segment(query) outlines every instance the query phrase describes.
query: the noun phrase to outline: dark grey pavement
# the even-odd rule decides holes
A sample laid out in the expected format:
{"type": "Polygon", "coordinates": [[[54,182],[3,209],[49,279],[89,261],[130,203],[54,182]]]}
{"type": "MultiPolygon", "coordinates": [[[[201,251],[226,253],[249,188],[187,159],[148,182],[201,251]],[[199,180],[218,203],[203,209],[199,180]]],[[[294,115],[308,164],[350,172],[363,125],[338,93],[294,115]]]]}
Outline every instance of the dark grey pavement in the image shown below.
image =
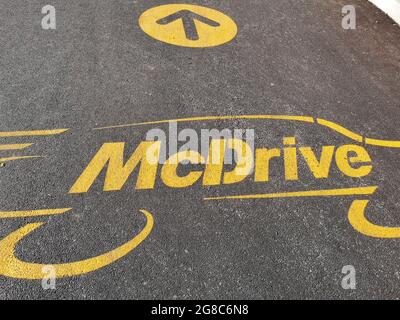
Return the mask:
{"type": "MultiPolygon", "coordinates": [[[[199,183],[180,191],[162,185],[159,176],[154,190],[134,190],[136,175],[119,192],[103,192],[101,183],[96,183],[88,193],[72,196],[68,191],[103,143],[124,141],[130,153],[144,139],[148,128],[168,128],[161,125],[97,131],[92,128],[120,124],[202,116],[258,114],[301,115],[330,120],[367,137],[391,140],[400,140],[400,28],[367,1],[318,0],[211,0],[190,2],[219,10],[235,20],[239,30],[236,39],[220,47],[197,49],[174,46],[152,39],[139,28],[138,20],[143,11],[167,1],[96,0],[42,1],[1,0],[0,5],[0,132],[64,128],[71,129],[59,136],[0,138],[0,143],[35,143],[24,152],[1,152],[0,158],[16,155],[39,154],[47,158],[6,162],[0,169],[0,211],[71,207],[71,212],[58,216],[0,220],[0,239],[27,223],[44,221],[49,223],[19,243],[16,254],[21,260],[48,264],[75,261],[106,252],[129,240],[143,228],[144,221],[138,210],[145,209],[154,215],[154,230],[137,248],[115,263],[88,274],[56,280],[57,289],[44,291],[39,280],[21,280],[0,276],[0,299],[89,299],[110,298],[133,299],[237,299],[326,298],[330,299],[379,298],[391,299],[400,298],[400,239],[371,238],[356,232],[348,222],[347,211],[355,197],[241,200],[206,202],[202,198],[222,195],[379,186],[377,193],[372,196],[368,211],[376,224],[400,227],[398,187],[400,183],[399,163],[400,149],[365,146],[373,161],[373,173],[362,179],[349,178],[334,169],[329,179],[315,180],[303,163],[299,164],[301,179],[295,183],[285,181],[278,163],[273,169],[270,183],[255,184],[251,178],[232,186],[204,187],[199,183]],[[57,30],[47,31],[41,29],[41,8],[48,2],[57,8],[57,30]],[[351,3],[357,8],[357,30],[342,30],[341,7],[351,3]],[[344,290],[341,285],[344,265],[353,265],[357,272],[357,290],[344,290]]],[[[233,120],[211,122],[181,123],[178,127],[199,129],[224,128],[255,129],[257,147],[282,147],[282,137],[295,136],[303,146],[341,145],[354,143],[349,139],[322,126],[293,122],[233,120]]]]}

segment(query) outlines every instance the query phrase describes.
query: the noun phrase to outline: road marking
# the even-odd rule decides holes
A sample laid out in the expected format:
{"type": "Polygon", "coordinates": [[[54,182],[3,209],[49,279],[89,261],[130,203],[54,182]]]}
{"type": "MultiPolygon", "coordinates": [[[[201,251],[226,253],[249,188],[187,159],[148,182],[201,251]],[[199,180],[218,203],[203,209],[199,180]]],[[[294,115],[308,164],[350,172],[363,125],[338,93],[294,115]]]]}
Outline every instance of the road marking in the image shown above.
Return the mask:
{"type": "Polygon", "coordinates": [[[368,221],[365,217],[365,211],[367,206],[370,201],[368,200],[355,200],[352,204],[349,210],[348,218],[350,223],[355,230],[367,236],[377,238],[384,238],[389,239],[400,238],[400,227],[389,227],[379,226],[372,223],[368,221]]]}
{"type": "Polygon", "coordinates": [[[340,189],[318,190],[291,192],[276,193],[264,194],[240,195],[231,196],[227,196],[213,197],[204,198],[205,201],[210,201],[236,199],[269,199],[282,198],[305,197],[317,197],[340,196],[368,195],[372,195],[376,190],[378,186],[371,186],[373,187],[368,187],[348,188],[340,189]]]}
{"type": "Polygon", "coordinates": [[[302,116],[278,115],[235,115],[233,116],[207,116],[197,117],[181,118],[155,121],[134,123],[102,127],[94,128],[94,130],[101,130],[122,128],[139,126],[161,124],[165,124],[175,122],[196,122],[207,121],[230,120],[241,120],[239,119],[248,120],[275,120],[298,121],[303,122],[314,123],[314,119],[312,117],[302,116]]]}
{"type": "Polygon", "coordinates": [[[10,144],[0,145],[0,151],[15,150],[21,150],[29,147],[33,145],[34,144],[30,143],[28,144],[10,144]]]}
{"type": "Polygon", "coordinates": [[[279,120],[296,121],[310,123],[315,123],[328,128],[352,140],[360,143],[365,142],[366,145],[376,146],[390,148],[400,148],[400,140],[394,140],[374,139],[362,136],[334,122],[318,118],[314,122],[314,118],[309,116],[272,115],[236,115],[231,116],[208,116],[162,120],[146,122],[133,123],[116,125],[93,128],[93,130],[102,130],[123,128],[148,125],[163,124],[174,122],[196,122],[207,121],[230,120],[240,119],[249,120],[279,120]]]}
{"type": "MultiPolygon", "coordinates": [[[[86,166],[69,191],[70,194],[87,193],[94,183],[99,179],[104,179],[103,192],[120,191],[130,179],[134,172],[139,172],[136,181],[135,190],[155,189],[160,165],[162,165],[160,177],[164,184],[173,188],[186,188],[191,186],[201,179],[203,173],[202,186],[215,186],[223,184],[235,184],[241,182],[251,174],[254,174],[254,182],[269,182],[270,171],[271,149],[267,148],[252,148],[245,140],[234,138],[236,139],[212,139],[204,157],[196,151],[172,153],[166,162],[160,161],[162,141],[142,141],[127,159],[125,153],[126,142],[104,143],[86,166]],[[184,159],[194,164],[202,165],[202,169],[190,170],[189,176],[181,176],[176,173],[179,165],[184,159]],[[235,151],[235,169],[226,170],[226,158],[235,151]],[[100,175],[106,169],[106,176],[100,175]]],[[[333,162],[344,175],[353,178],[360,178],[369,175],[373,169],[372,160],[364,146],[354,145],[343,145],[337,148],[333,146],[322,146],[319,159],[312,147],[297,147],[295,137],[283,137],[283,148],[276,148],[272,149],[275,158],[283,158],[284,180],[289,181],[297,181],[301,179],[298,168],[298,161],[302,156],[315,179],[328,179],[333,162]]]]}
{"type": "Polygon", "coordinates": [[[238,29],[236,23],[228,16],[223,13],[213,9],[202,6],[185,4],[169,4],[151,8],[143,13],[139,19],[139,24],[141,28],[146,34],[155,39],[172,45],[195,48],[213,47],[227,43],[236,37],[238,29]]]}
{"type": "MultiPolygon", "coordinates": [[[[43,226],[45,223],[30,223],[13,232],[0,241],[0,275],[20,279],[29,279],[34,280],[43,278],[43,267],[50,264],[29,263],[19,260],[15,255],[16,248],[19,242],[37,229],[43,226]]],[[[116,261],[125,256],[133,250],[146,239],[153,229],[154,221],[153,216],[147,210],[140,210],[146,218],[146,225],[140,233],[131,240],[115,249],[104,254],[88,259],[70,263],[56,264],[51,264],[55,269],[57,278],[76,276],[92,272],[111,264],[116,261]]]]}
{"type": "Polygon", "coordinates": [[[365,141],[366,144],[369,145],[384,147],[395,148],[400,148],[400,141],[396,141],[384,140],[374,139],[366,138],[365,141]]]}
{"type": "Polygon", "coordinates": [[[325,126],[355,141],[362,143],[363,141],[363,137],[333,122],[322,119],[317,119],[317,123],[323,126],[325,126]]]}
{"type": "Polygon", "coordinates": [[[71,208],[61,208],[57,209],[50,209],[38,210],[18,211],[0,211],[0,219],[11,218],[33,217],[42,216],[56,215],[63,214],[73,209],[71,208]]]}
{"type": "Polygon", "coordinates": [[[177,12],[157,21],[156,20],[157,24],[164,25],[168,25],[178,20],[181,20],[184,28],[186,39],[195,41],[199,40],[200,37],[198,33],[195,21],[196,20],[205,24],[212,27],[221,27],[220,23],[197,14],[195,12],[188,10],[181,10],[177,12]]]}
{"type": "Polygon", "coordinates": [[[61,134],[69,130],[67,129],[57,129],[53,130],[42,130],[28,131],[24,131],[4,132],[0,132],[0,138],[11,137],[15,137],[34,136],[41,136],[56,135],[61,134]]]}
{"type": "MultiPolygon", "coordinates": [[[[284,136],[282,146],[278,148],[257,148],[254,155],[250,146],[245,153],[246,141],[238,140],[241,145],[230,139],[219,145],[216,139],[211,143],[209,152],[213,157],[205,161],[198,152],[180,153],[183,157],[172,155],[162,167],[160,177],[166,186],[173,188],[186,188],[191,186],[203,177],[203,186],[240,183],[252,173],[251,169],[254,165],[255,182],[269,182],[269,161],[273,158],[282,157],[284,166],[285,180],[299,180],[297,161],[299,157],[303,157],[313,176],[317,179],[329,178],[331,163],[335,160],[339,170],[348,177],[365,177],[372,171],[372,161],[364,146],[353,144],[338,146],[322,146],[321,152],[317,153],[314,147],[297,146],[296,137],[284,136]],[[234,170],[225,170],[224,163],[226,148],[220,146],[227,144],[239,157],[234,170]],[[192,164],[204,164],[203,172],[197,168],[192,170],[185,176],[178,175],[179,162],[174,159],[188,160],[192,164]],[[212,164],[215,155],[217,162],[212,164]]],[[[74,184],[69,193],[86,193],[99,177],[105,166],[108,170],[104,178],[104,191],[117,191],[122,189],[134,170],[139,170],[135,189],[153,189],[156,185],[160,151],[160,142],[143,141],[125,163],[124,158],[125,142],[104,143],[74,184]]],[[[400,141],[390,141],[366,138],[336,123],[322,119],[307,116],[289,115],[226,115],[224,116],[203,116],[126,124],[92,129],[100,130],[131,127],[178,122],[197,122],[241,119],[246,120],[273,120],[296,121],[309,124],[317,124],[323,126],[357,142],[379,146],[400,148],[400,141]]],[[[40,222],[27,224],[0,240],[0,275],[21,279],[42,279],[45,264],[31,263],[19,260],[14,254],[20,241],[45,224],[40,222]]],[[[133,250],[149,236],[154,224],[152,215],[145,210],[140,210],[146,217],[146,226],[135,238],[115,249],[99,256],[79,261],[54,265],[57,277],[71,277],[91,272],[113,263],[133,250]]],[[[346,196],[367,196],[375,193],[377,186],[348,188],[240,195],[233,195],[203,198],[204,201],[210,201],[234,199],[267,199],[346,196]]],[[[382,238],[400,238],[400,228],[377,226],[365,219],[365,209],[370,200],[355,200],[348,211],[349,221],[356,231],[368,236],[382,238]]],[[[71,208],[56,209],[21,211],[0,211],[0,218],[20,218],[46,216],[67,213],[71,208]]],[[[11,137],[59,134],[69,129],[54,130],[0,132],[0,137],[11,137]]],[[[0,144],[0,150],[16,150],[26,148],[33,144],[0,144]]],[[[0,162],[40,157],[38,156],[19,156],[21,157],[0,158],[0,162]]],[[[177,16],[173,15],[163,22],[173,21],[177,16]]],[[[189,33],[189,37],[195,38],[194,33],[189,33]]]]}

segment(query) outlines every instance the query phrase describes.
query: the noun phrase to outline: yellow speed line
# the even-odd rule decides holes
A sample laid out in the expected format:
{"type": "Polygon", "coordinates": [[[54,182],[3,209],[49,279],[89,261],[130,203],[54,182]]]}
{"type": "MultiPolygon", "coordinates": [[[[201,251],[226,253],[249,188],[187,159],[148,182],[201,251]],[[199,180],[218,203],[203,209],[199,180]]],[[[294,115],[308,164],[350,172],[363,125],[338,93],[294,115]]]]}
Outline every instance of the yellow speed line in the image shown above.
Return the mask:
{"type": "Polygon", "coordinates": [[[93,130],[100,130],[124,128],[140,126],[164,124],[176,122],[196,122],[207,121],[230,120],[244,119],[247,120],[278,120],[295,121],[309,123],[315,123],[328,128],[350,139],[359,143],[365,142],[366,145],[370,145],[382,147],[395,148],[400,148],[400,140],[395,140],[393,141],[381,139],[373,139],[360,135],[334,122],[318,118],[317,118],[315,122],[313,117],[305,116],[279,115],[227,115],[223,116],[206,116],[183,118],[163,120],[132,123],[93,128],[93,130]]]}
{"type": "Polygon", "coordinates": [[[93,130],[100,130],[120,128],[139,126],[149,125],[162,124],[174,122],[192,122],[207,121],[230,120],[235,120],[239,119],[250,120],[277,120],[298,121],[312,123],[315,121],[312,117],[302,116],[280,115],[235,115],[233,116],[205,116],[201,117],[181,118],[176,119],[162,120],[146,122],[142,122],[126,124],[95,128],[93,130]]]}
{"type": "Polygon", "coordinates": [[[317,197],[340,196],[367,195],[373,194],[376,190],[378,186],[373,186],[369,187],[348,188],[340,189],[318,190],[305,191],[291,192],[275,193],[263,194],[239,195],[228,196],[210,197],[204,198],[205,201],[219,200],[242,199],[268,199],[283,198],[306,197],[317,197]]]}
{"type": "Polygon", "coordinates": [[[384,140],[374,139],[366,138],[365,141],[366,144],[369,145],[384,147],[395,148],[400,148],[400,141],[396,141],[384,140]]]}
{"type": "Polygon", "coordinates": [[[0,211],[0,219],[9,218],[15,218],[30,217],[43,216],[56,215],[63,214],[73,209],[71,208],[60,208],[58,209],[50,209],[38,210],[18,211],[0,211]]]}
{"type": "Polygon", "coordinates": [[[6,144],[0,145],[0,151],[15,150],[21,150],[29,147],[33,145],[32,143],[27,143],[29,144],[6,144]]]}
{"type": "Polygon", "coordinates": [[[70,129],[56,129],[54,130],[42,130],[26,131],[22,131],[4,132],[0,132],[0,138],[12,137],[16,137],[35,136],[43,136],[56,135],[61,134],[69,130],[70,129]]]}

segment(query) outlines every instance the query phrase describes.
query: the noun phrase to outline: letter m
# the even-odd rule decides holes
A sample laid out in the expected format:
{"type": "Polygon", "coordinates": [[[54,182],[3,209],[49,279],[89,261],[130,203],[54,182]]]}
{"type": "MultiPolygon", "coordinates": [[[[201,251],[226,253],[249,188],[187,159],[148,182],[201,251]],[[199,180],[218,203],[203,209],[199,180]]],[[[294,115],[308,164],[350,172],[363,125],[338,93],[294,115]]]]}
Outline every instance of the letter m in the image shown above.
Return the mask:
{"type": "Polygon", "coordinates": [[[121,142],[115,143],[104,143],[100,149],[77,180],[68,193],[74,194],[87,192],[103,170],[107,165],[107,169],[104,184],[104,191],[120,191],[136,167],[140,164],[140,168],[136,185],[136,189],[150,189],[154,188],[155,181],[158,167],[158,161],[160,150],[160,142],[147,141],[140,144],[125,164],[123,163],[124,159],[124,151],[125,143],[121,142]]]}

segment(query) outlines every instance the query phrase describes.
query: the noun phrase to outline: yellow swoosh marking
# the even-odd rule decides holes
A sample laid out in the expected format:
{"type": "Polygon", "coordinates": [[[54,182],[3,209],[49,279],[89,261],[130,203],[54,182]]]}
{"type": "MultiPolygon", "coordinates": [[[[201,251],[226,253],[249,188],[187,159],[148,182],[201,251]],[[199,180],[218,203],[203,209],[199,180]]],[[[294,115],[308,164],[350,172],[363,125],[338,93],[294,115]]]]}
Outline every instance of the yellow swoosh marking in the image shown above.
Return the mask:
{"type": "Polygon", "coordinates": [[[0,219],[7,218],[12,218],[31,217],[43,216],[54,215],[63,214],[73,209],[71,208],[61,208],[59,209],[53,209],[39,210],[19,211],[0,211],[0,219]]]}
{"type": "Polygon", "coordinates": [[[372,223],[366,219],[365,215],[365,211],[367,206],[370,201],[368,200],[355,200],[352,204],[349,210],[348,217],[350,223],[356,231],[367,236],[377,238],[400,238],[400,227],[389,227],[379,226],[372,223]]]}
{"type": "MultiPolygon", "coordinates": [[[[37,280],[42,279],[46,275],[42,272],[44,267],[52,264],[42,264],[25,262],[18,259],[15,255],[16,247],[21,240],[40,227],[45,223],[31,223],[15,231],[0,241],[0,275],[20,279],[26,279],[37,280]]],[[[55,269],[57,279],[58,278],[76,276],[92,272],[111,264],[116,261],[125,256],[137,247],[140,243],[144,241],[152,231],[154,223],[153,216],[147,210],[141,210],[147,219],[145,227],[138,235],[128,242],[113,250],[99,256],[76,262],[52,265],[55,269]]]]}
{"type": "Polygon", "coordinates": [[[366,137],[365,142],[367,145],[371,145],[383,147],[396,148],[400,148],[400,141],[395,141],[385,140],[373,139],[367,138],[366,137]]]}
{"type": "Polygon", "coordinates": [[[312,117],[301,116],[279,115],[238,115],[236,116],[207,116],[199,117],[183,118],[145,122],[127,124],[119,125],[104,127],[94,128],[94,130],[100,130],[130,127],[147,125],[162,124],[174,122],[192,122],[205,121],[228,120],[246,119],[249,120],[263,120],[261,119],[270,120],[279,120],[298,121],[312,123],[315,121],[312,117]]]}
{"type": "Polygon", "coordinates": [[[365,195],[370,195],[374,193],[377,189],[376,185],[371,187],[347,188],[341,189],[319,190],[292,192],[277,193],[263,194],[239,195],[229,196],[213,197],[203,198],[207,201],[214,200],[244,199],[269,199],[282,198],[305,197],[315,197],[338,196],[342,196],[365,195]]]}
{"type": "Polygon", "coordinates": [[[280,120],[297,121],[309,123],[316,123],[332,130],[361,144],[364,140],[366,145],[369,145],[392,148],[400,148],[400,140],[393,140],[395,141],[388,140],[372,139],[358,134],[334,122],[318,118],[317,118],[315,122],[313,117],[305,116],[275,115],[234,115],[232,116],[212,116],[194,117],[173,119],[125,124],[94,128],[94,130],[101,130],[122,128],[148,125],[163,124],[174,122],[188,122],[207,121],[230,120],[242,119],[253,120],[280,120]]]}
{"type": "Polygon", "coordinates": [[[70,129],[57,129],[53,130],[42,130],[24,131],[4,132],[0,132],[0,138],[12,137],[16,137],[35,136],[43,136],[56,135],[61,134],[69,130],[70,129]]]}
{"type": "Polygon", "coordinates": [[[21,150],[29,147],[33,145],[32,143],[27,143],[29,144],[8,144],[0,145],[0,151],[15,150],[21,150]]]}
{"type": "Polygon", "coordinates": [[[329,128],[351,139],[360,143],[364,142],[363,141],[363,137],[333,122],[321,119],[317,119],[317,123],[321,125],[329,128]]]}

